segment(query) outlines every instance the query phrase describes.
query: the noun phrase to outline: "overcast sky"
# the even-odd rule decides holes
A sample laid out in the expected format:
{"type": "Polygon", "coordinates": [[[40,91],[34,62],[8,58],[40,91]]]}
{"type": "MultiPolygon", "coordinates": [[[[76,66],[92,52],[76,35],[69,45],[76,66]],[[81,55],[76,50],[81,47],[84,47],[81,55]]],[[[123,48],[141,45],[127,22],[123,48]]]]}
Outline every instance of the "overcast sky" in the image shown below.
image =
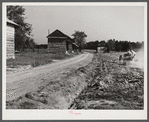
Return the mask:
{"type": "Polygon", "coordinates": [[[59,6],[24,6],[25,10],[26,9],[25,13],[25,17],[27,17],[26,21],[31,24],[32,24],[33,31],[32,32],[34,36],[35,42],[39,44],[47,44],[47,40],[46,36],[48,35],[48,29],[49,29],[51,33],[57,29],[58,29],[68,36],[72,37],[71,35],[76,31],[74,30],[84,31],[87,35],[87,39],[86,37],[87,42],[90,41],[94,41],[98,40],[99,41],[104,40],[106,41],[110,39],[122,40],[135,41],[133,42],[140,41],[144,41],[144,8],[142,7],[121,7],[115,6],[111,7],[91,6],[65,6],[67,7],[59,6]]]}

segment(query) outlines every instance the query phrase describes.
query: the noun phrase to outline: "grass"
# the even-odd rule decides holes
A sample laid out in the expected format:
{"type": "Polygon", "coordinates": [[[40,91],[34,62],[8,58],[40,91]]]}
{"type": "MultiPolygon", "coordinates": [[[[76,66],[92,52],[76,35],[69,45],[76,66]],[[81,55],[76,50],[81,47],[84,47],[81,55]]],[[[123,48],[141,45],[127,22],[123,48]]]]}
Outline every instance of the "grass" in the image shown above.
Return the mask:
{"type": "Polygon", "coordinates": [[[82,50],[83,52],[96,53],[96,50],[92,49],[86,49],[82,50]]]}
{"type": "Polygon", "coordinates": [[[67,58],[72,57],[72,55],[68,55],[60,53],[56,54],[44,53],[30,52],[26,53],[28,52],[22,52],[20,53],[15,55],[15,59],[8,59],[7,62],[7,67],[16,68],[21,65],[21,66],[30,65],[33,67],[39,66],[40,65],[44,65],[52,62],[52,60],[59,60],[67,58]]]}

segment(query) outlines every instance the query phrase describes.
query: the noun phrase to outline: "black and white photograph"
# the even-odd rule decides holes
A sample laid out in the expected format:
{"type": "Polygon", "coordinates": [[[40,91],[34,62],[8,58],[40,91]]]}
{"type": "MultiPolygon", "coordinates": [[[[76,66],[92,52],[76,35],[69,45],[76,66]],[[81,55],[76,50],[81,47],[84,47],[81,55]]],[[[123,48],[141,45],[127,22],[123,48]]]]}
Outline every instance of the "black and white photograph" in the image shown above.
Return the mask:
{"type": "Polygon", "coordinates": [[[3,70],[3,90],[3,119],[7,120],[16,119],[42,119],[96,119],[147,119],[147,2],[117,3],[84,3],[56,3],[32,2],[14,3],[4,2],[2,7],[3,37],[3,70]]]}

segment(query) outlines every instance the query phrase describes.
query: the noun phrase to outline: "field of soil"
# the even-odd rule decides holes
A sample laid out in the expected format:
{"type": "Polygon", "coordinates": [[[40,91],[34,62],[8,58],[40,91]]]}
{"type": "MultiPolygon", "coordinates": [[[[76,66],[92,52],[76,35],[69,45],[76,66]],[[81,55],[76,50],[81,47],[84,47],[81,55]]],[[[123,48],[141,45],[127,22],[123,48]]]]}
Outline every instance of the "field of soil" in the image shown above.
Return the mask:
{"type": "MultiPolygon", "coordinates": [[[[122,53],[98,53],[100,54],[96,54],[98,58],[98,63],[95,70],[94,71],[92,76],[92,80],[88,81],[88,85],[85,88],[74,101],[71,105],[69,109],[117,109],[121,109],[121,110],[125,109],[129,110],[142,109],[144,108],[144,72],[140,64],[137,67],[136,62],[134,66],[131,62],[119,62],[118,60],[118,56],[122,53]]],[[[82,70],[85,72],[86,69],[82,70]]]]}
{"type": "Polygon", "coordinates": [[[117,53],[87,53],[81,54],[72,58],[36,68],[37,69],[28,70],[10,75],[7,75],[7,87],[6,108],[9,109],[88,109],[135,109],[143,109],[144,105],[144,73],[143,69],[130,65],[130,62],[123,63],[118,61],[118,56],[123,53],[117,53]]]}

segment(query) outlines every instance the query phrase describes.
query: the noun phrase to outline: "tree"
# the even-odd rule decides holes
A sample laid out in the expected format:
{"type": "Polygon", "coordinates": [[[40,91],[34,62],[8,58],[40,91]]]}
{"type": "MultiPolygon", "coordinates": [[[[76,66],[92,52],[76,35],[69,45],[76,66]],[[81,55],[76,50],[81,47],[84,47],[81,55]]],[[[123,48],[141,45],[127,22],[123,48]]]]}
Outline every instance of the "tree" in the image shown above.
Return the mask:
{"type": "Polygon", "coordinates": [[[113,50],[114,50],[114,46],[115,40],[114,42],[111,38],[109,41],[108,39],[106,46],[107,48],[107,52],[109,52],[113,50]]]}
{"type": "Polygon", "coordinates": [[[30,48],[30,38],[27,38],[25,42],[25,46],[26,48],[30,48]]]}
{"type": "Polygon", "coordinates": [[[19,27],[15,29],[15,49],[19,50],[22,49],[24,50],[25,46],[25,42],[31,34],[32,29],[31,24],[25,22],[25,16],[24,18],[25,12],[24,14],[25,10],[22,6],[18,6],[18,5],[16,6],[7,6],[7,18],[13,21],[19,25],[19,27]]]}
{"type": "Polygon", "coordinates": [[[98,46],[105,46],[106,44],[107,43],[103,40],[99,42],[98,46]]]}
{"type": "Polygon", "coordinates": [[[29,42],[30,47],[33,51],[33,53],[36,46],[36,44],[32,38],[31,38],[29,42]]]}
{"type": "Polygon", "coordinates": [[[123,41],[122,44],[122,51],[128,51],[130,47],[130,46],[128,41],[123,41]]]}
{"type": "Polygon", "coordinates": [[[75,43],[79,46],[79,50],[81,53],[82,48],[86,42],[85,38],[88,36],[83,32],[81,31],[75,31],[75,33],[71,35],[74,37],[75,43]]]}
{"type": "Polygon", "coordinates": [[[115,51],[121,51],[122,47],[121,45],[122,45],[121,41],[117,42],[119,41],[117,39],[114,44],[115,51]]]}
{"type": "Polygon", "coordinates": [[[128,49],[131,50],[132,48],[132,46],[130,42],[128,44],[128,49]]]}

